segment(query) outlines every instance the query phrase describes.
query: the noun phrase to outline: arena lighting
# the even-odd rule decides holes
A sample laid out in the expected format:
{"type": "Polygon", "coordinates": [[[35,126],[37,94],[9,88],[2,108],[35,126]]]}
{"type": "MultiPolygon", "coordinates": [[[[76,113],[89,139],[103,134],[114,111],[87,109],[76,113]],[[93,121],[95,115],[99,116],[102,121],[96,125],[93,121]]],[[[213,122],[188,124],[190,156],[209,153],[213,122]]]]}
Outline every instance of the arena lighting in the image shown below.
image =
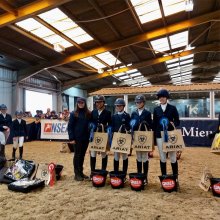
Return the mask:
{"type": "Polygon", "coordinates": [[[185,11],[188,12],[193,11],[193,9],[194,5],[193,0],[185,0],[185,11]]]}
{"type": "Polygon", "coordinates": [[[114,80],[112,84],[115,85],[117,84],[114,80]]]}
{"type": "Polygon", "coordinates": [[[62,52],[65,51],[65,48],[61,45],[59,43],[55,43],[57,44],[54,44],[54,50],[58,52],[62,52]]]}
{"type": "Polygon", "coordinates": [[[101,74],[105,71],[101,68],[98,69],[98,74],[101,74]]]}

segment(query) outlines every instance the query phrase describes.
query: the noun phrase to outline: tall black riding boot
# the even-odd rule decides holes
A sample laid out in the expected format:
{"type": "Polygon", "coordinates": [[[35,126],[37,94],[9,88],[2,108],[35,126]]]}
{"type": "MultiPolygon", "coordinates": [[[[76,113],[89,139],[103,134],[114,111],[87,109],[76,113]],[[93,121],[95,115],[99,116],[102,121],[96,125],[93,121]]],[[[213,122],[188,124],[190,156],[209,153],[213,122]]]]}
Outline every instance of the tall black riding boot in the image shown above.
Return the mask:
{"type": "Polygon", "coordinates": [[[149,161],[145,161],[147,162],[143,162],[143,167],[144,173],[146,176],[146,183],[148,183],[148,171],[149,165],[149,161]]]}
{"type": "Polygon", "coordinates": [[[23,146],[21,147],[19,147],[19,159],[22,159],[23,153],[23,146]]]}
{"type": "Polygon", "coordinates": [[[176,175],[176,178],[178,178],[178,165],[177,160],[175,163],[171,163],[172,171],[173,171],[173,175],[176,175]]]}
{"type": "Polygon", "coordinates": [[[96,157],[94,157],[90,156],[90,163],[91,171],[94,171],[96,166],[96,157]]]}
{"type": "Polygon", "coordinates": [[[0,157],[1,155],[4,159],[5,157],[5,145],[0,144],[0,157]]]}
{"type": "Polygon", "coordinates": [[[76,155],[75,153],[73,160],[74,168],[75,178],[73,178],[77,181],[82,181],[85,179],[81,176],[80,171],[80,159],[79,155],[76,155]]]}
{"type": "Polygon", "coordinates": [[[160,160],[160,166],[162,175],[167,175],[166,168],[166,162],[161,162],[160,160]]]}
{"type": "Polygon", "coordinates": [[[142,162],[140,162],[137,160],[136,159],[137,167],[137,171],[138,173],[142,173],[142,162]]]}
{"type": "Polygon", "coordinates": [[[116,161],[114,158],[114,171],[117,172],[119,171],[119,161],[116,161]]]}
{"type": "Polygon", "coordinates": [[[127,174],[128,166],[128,158],[124,160],[123,161],[123,172],[127,174]]]}
{"type": "Polygon", "coordinates": [[[89,176],[85,175],[83,172],[84,156],[83,155],[80,159],[79,164],[79,170],[81,177],[82,177],[86,180],[90,179],[89,178],[89,176]]]}
{"type": "Polygon", "coordinates": [[[17,148],[13,148],[12,156],[12,160],[13,158],[15,161],[16,149],[17,148]]]}
{"type": "Polygon", "coordinates": [[[106,170],[107,166],[108,158],[107,154],[105,158],[102,158],[102,170],[106,170]]]}

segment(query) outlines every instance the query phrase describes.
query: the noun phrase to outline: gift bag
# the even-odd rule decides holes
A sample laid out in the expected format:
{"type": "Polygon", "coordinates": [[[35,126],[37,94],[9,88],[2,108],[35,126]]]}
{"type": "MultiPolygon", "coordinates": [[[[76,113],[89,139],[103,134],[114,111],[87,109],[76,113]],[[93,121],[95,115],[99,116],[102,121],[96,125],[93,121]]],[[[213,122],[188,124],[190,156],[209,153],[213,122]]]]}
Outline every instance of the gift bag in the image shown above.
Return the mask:
{"type": "Polygon", "coordinates": [[[107,150],[108,138],[108,134],[104,132],[104,127],[101,123],[102,131],[103,132],[97,132],[99,131],[94,132],[94,136],[92,142],[89,142],[89,150],[91,151],[106,152],[107,150]]]}
{"type": "Polygon", "coordinates": [[[218,134],[215,134],[215,136],[211,146],[211,153],[220,154],[220,133],[216,133],[218,134]]]}
{"type": "Polygon", "coordinates": [[[131,143],[132,138],[130,134],[129,135],[127,130],[126,133],[121,133],[122,126],[120,127],[118,132],[114,132],[112,142],[111,149],[109,149],[113,152],[124,153],[128,154],[130,153],[131,143]]]}
{"type": "Polygon", "coordinates": [[[212,175],[210,171],[206,166],[203,171],[201,179],[199,183],[199,187],[205,191],[208,191],[211,185],[210,180],[211,177],[212,179],[212,175]]]}
{"type": "Polygon", "coordinates": [[[46,163],[41,163],[38,165],[38,169],[36,175],[36,179],[39,179],[44,180],[46,185],[50,185],[50,186],[54,185],[55,181],[56,181],[55,164],[51,163],[50,164],[46,163]]]}
{"type": "Polygon", "coordinates": [[[149,151],[149,152],[153,151],[153,131],[148,131],[147,127],[144,123],[145,131],[140,131],[142,124],[142,122],[139,126],[138,131],[134,131],[134,136],[132,146],[133,149],[137,151],[149,151]]]}
{"type": "MultiPolygon", "coordinates": [[[[170,123],[173,125],[174,129],[175,130],[169,131],[168,132],[168,142],[164,142],[163,140],[163,151],[166,152],[179,151],[184,149],[185,148],[185,144],[183,139],[181,129],[176,129],[173,123],[170,123]]],[[[161,135],[164,141],[164,133],[162,130],[161,135]]]]}

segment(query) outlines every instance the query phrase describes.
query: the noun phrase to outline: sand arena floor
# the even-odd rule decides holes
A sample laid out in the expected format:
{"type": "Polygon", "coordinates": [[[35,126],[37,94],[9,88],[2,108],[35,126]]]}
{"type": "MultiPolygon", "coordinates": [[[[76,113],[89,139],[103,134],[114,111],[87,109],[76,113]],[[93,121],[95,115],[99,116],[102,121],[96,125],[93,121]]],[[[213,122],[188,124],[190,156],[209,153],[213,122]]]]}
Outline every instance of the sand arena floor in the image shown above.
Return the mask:
{"type": "MultiPolygon", "coordinates": [[[[159,160],[157,149],[154,154],[154,158],[150,159],[149,174],[149,184],[144,191],[138,192],[132,191],[128,183],[126,183],[125,188],[117,190],[111,188],[108,178],[105,188],[95,188],[90,181],[77,182],[73,180],[72,153],[59,153],[61,142],[40,141],[36,142],[26,142],[24,148],[24,159],[33,160],[37,163],[42,162],[53,162],[64,165],[64,169],[62,175],[62,179],[56,183],[53,187],[49,187],[26,194],[12,192],[7,189],[7,185],[0,185],[0,219],[48,219],[86,219],[127,219],[182,219],[220,219],[220,198],[212,196],[211,191],[205,192],[198,187],[198,183],[205,165],[209,167],[214,177],[220,177],[220,170],[219,163],[220,155],[212,154],[209,148],[186,148],[179,162],[179,172],[180,192],[165,193],[161,188],[158,175],[160,175],[159,160]]],[[[134,155],[129,158],[129,172],[136,172],[136,159],[134,155]]],[[[86,174],[90,174],[89,159],[89,155],[87,151],[84,168],[86,174]]],[[[113,157],[110,153],[108,166],[108,170],[111,171],[113,166],[113,157]]],[[[6,149],[7,158],[11,157],[12,145],[8,145],[6,149]]],[[[98,167],[100,167],[101,158],[98,155],[98,167]]],[[[168,162],[168,170],[170,170],[170,165],[168,162]]]]}

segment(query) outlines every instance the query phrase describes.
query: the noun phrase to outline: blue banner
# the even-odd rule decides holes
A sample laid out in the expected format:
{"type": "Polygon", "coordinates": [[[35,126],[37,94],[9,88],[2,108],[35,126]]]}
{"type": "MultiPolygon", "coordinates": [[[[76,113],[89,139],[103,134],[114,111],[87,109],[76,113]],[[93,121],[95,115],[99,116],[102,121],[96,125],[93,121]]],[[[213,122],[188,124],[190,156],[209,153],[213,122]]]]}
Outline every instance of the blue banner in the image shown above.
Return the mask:
{"type": "Polygon", "coordinates": [[[210,147],[212,143],[213,139],[209,139],[208,135],[211,133],[212,133],[217,130],[218,122],[217,120],[181,120],[180,126],[182,131],[184,141],[186,146],[199,146],[210,147]]]}

